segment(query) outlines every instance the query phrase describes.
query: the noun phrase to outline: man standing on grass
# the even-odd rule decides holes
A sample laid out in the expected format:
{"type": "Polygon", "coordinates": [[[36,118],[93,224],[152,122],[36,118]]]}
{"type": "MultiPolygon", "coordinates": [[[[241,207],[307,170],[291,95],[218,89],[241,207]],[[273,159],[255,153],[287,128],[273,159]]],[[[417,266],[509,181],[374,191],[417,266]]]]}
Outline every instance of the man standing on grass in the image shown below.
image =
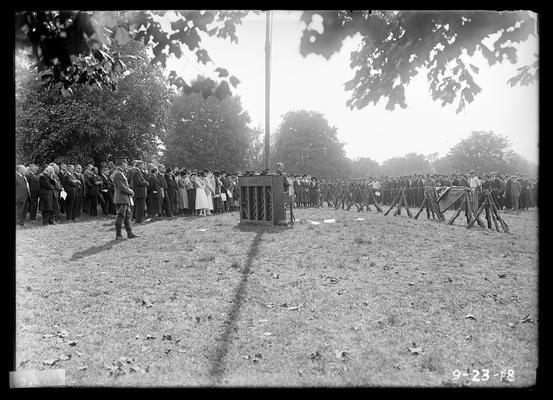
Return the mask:
{"type": "Polygon", "coordinates": [[[117,216],[115,223],[116,235],[116,240],[122,239],[122,222],[124,224],[128,239],[139,237],[132,232],[131,219],[132,214],[130,208],[133,204],[132,196],[134,196],[134,192],[129,186],[125,173],[125,171],[128,167],[126,158],[116,158],[116,167],[111,177],[114,185],[114,203],[116,204],[117,216]]]}
{"type": "Polygon", "coordinates": [[[140,160],[134,160],[134,172],[130,174],[129,183],[132,189],[135,193],[134,199],[135,203],[134,210],[134,215],[136,219],[136,223],[142,223],[144,219],[145,215],[146,205],[147,191],[149,183],[144,176],[143,171],[142,173],[144,163],[140,160]]]}
{"type": "Polygon", "coordinates": [[[16,210],[17,224],[24,227],[24,222],[26,217],[26,213],[27,205],[29,201],[30,197],[30,191],[28,181],[25,175],[25,165],[18,165],[16,168],[16,210]]]}
{"type": "Polygon", "coordinates": [[[38,167],[34,164],[30,164],[29,168],[30,170],[26,175],[27,180],[29,184],[30,194],[29,206],[28,207],[30,215],[30,221],[32,222],[36,221],[36,217],[38,208],[38,202],[40,187],[38,179],[38,167]]]}

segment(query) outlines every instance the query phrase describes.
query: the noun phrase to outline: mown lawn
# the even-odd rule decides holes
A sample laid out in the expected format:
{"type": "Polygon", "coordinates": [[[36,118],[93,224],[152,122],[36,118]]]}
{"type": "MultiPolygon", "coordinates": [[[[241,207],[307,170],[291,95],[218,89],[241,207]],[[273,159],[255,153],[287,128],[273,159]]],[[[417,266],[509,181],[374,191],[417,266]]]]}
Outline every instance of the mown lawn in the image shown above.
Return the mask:
{"type": "Polygon", "coordinates": [[[454,227],[428,220],[423,213],[417,222],[406,217],[323,208],[294,210],[300,221],[292,228],[238,227],[238,213],[199,218],[185,217],[134,226],[141,238],[114,242],[113,219],[99,219],[70,224],[16,230],[16,370],[64,368],[69,386],[437,386],[514,387],[535,385],[538,356],[538,254],[537,211],[502,214],[512,232],[508,234],[477,228],[466,230],[460,217],[454,227]],[[474,382],[472,370],[489,370],[489,380],[474,382]],[[500,379],[499,373],[513,370],[514,382],[500,379]],[[454,380],[454,370],[469,374],[454,380]],[[335,218],[337,223],[323,224],[325,218],[335,218]],[[315,226],[305,220],[322,222],[315,226]]]}

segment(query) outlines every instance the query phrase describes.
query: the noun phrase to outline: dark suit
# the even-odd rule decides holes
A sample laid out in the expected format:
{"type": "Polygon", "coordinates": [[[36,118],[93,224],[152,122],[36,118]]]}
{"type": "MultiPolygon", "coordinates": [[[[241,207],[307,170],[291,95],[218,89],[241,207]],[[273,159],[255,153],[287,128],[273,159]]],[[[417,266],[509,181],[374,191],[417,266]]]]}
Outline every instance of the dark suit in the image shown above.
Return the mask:
{"type": "Polygon", "coordinates": [[[178,192],[176,181],[174,179],[173,175],[169,174],[165,174],[166,182],[168,187],[167,192],[168,190],[168,197],[170,205],[170,208],[171,212],[176,212],[177,208],[175,207],[177,206],[178,192]]]}
{"type": "Polygon", "coordinates": [[[155,174],[148,173],[146,177],[148,182],[147,191],[147,206],[148,214],[150,218],[156,218],[159,213],[160,215],[161,210],[159,198],[160,196],[159,183],[155,174]]]}
{"type": "Polygon", "coordinates": [[[106,212],[103,213],[112,215],[116,213],[115,207],[113,203],[114,187],[110,177],[102,174],[101,173],[100,178],[102,181],[102,187],[101,187],[103,199],[105,203],[106,207],[106,212]]]}
{"type": "Polygon", "coordinates": [[[161,208],[166,216],[168,217],[172,217],[171,207],[168,192],[168,187],[167,182],[163,174],[158,171],[156,175],[158,181],[161,188],[163,188],[163,196],[160,200],[161,204],[161,208]]]}
{"type": "Polygon", "coordinates": [[[147,195],[148,195],[147,191],[149,183],[144,177],[143,173],[139,169],[135,169],[133,173],[130,174],[129,184],[135,193],[134,200],[135,201],[134,212],[136,218],[136,222],[139,223],[143,221],[145,213],[147,195]]]}
{"type": "MultiPolygon", "coordinates": [[[[88,194],[89,200],[89,214],[92,216],[97,216],[97,211],[98,201],[100,197],[102,204],[103,202],[103,198],[101,198],[101,186],[102,180],[94,173],[90,173],[87,179],[89,186],[89,190],[88,194]]],[[[103,205],[102,209],[106,208],[103,205]]]]}
{"type": "Polygon", "coordinates": [[[42,219],[43,225],[49,224],[53,224],[53,212],[54,208],[53,204],[55,199],[54,195],[55,187],[55,181],[48,176],[43,173],[39,174],[39,181],[40,187],[39,196],[40,202],[39,207],[42,214],[42,219]]]}
{"type": "Polygon", "coordinates": [[[65,209],[66,219],[69,220],[74,220],[76,216],[76,204],[77,192],[80,188],[80,181],[70,173],[68,171],[64,176],[64,178],[62,183],[67,194],[64,205],[65,209]]]}
{"type": "Polygon", "coordinates": [[[16,220],[19,225],[23,225],[25,220],[26,214],[26,207],[30,197],[30,192],[27,181],[24,175],[20,175],[20,174],[16,172],[16,196],[15,200],[16,206],[16,220]]]}
{"type": "Polygon", "coordinates": [[[82,173],[75,172],[73,175],[79,180],[80,184],[80,185],[77,189],[76,197],[75,202],[75,206],[74,206],[76,210],[75,217],[80,217],[81,214],[83,210],[84,198],[84,178],[82,173]]]}
{"type": "Polygon", "coordinates": [[[30,221],[36,221],[36,217],[38,206],[38,202],[40,186],[39,183],[38,176],[30,172],[26,175],[29,186],[30,192],[30,199],[28,204],[28,208],[30,215],[30,221]]]}

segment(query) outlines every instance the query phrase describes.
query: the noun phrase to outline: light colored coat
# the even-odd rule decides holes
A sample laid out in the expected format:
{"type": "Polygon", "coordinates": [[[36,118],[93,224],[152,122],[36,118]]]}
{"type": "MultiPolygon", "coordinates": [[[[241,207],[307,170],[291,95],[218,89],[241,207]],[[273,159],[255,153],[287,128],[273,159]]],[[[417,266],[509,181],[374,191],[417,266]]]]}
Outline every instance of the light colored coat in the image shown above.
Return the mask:
{"type": "Polygon", "coordinates": [[[130,189],[129,184],[125,175],[121,168],[117,167],[111,176],[112,180],[114,184],[114,197],[113,202],[116,204],[132,204],[131,196],[134,196],[134,190],[130,189]]]}

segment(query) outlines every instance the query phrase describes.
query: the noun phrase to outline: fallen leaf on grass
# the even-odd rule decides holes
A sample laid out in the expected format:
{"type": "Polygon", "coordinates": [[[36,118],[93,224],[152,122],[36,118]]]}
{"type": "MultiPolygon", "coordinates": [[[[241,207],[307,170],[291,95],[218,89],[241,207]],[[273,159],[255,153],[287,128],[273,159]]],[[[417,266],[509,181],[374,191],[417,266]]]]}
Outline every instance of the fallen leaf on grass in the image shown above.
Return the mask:
{"type": "Polygon", "coordinates": [[[56,359],[48,359],[50,360],[45,360],[44,359],[43,364],[52,366],[53,365],[58,361],[60,360],[56,359]]]}
{"type": "Polygon", "coordinates": [[[167,355],[173,350],[171,349],[167,349],[163,352],[167,355]]]}
{"type": "Polygon", "coordinates": [[[51,334],[45,334],[41,336],[43,337],[41,338],[52,338],[56,336],[57,335],[51,334]]]}
{"type": "Polygon", "coordinates": [[[472,314],[468,314],[464,316],[465,319],[469,319],[476,320],[476,319],[472,314]]]}
{"type": "Polygon", "coordinates": [[[80,356],[78,357],[82,356],[82,353],[78,351],[76,351],[77,356],[80,356]]]}
{"type": "Polygon", "coordinates": [[[79,370],[84,370],[88,369],[88,366],[87,365],[83,365],[76,368],[79,370]]]}
{"type": "Polygon", "coordinates": [[[56,336],[61,337],[59,338],[64,338],[68,336],[69,334],[70,333],[66,330],[62,330],[58,332],[57,332],[56,336]]]}
{"type": "Polygon", "coordinates": [[[344,351],[339,350],[335,350],[336,359],[337,358],[343,360],[348,353],[344,351]]]}
{"type": "Polygon", "coordinates": [[[272,303],[263,304],[265,305],[265,307],[269,308],[273,308],[274,306],[274,304],[272,303]]]}
{"type": "Polygon", "coordinates": [[[153,335],[149,334],[148,333],[146,337],[147,341],[149,339],[153,339],[156,337],[153,335]]]}
{"type": "Polygon", "coordinates": [[[137,372],[146,373],[144,372],[146,371],[141,368],[137,366],[131,366],[130,369],[130,373],[137,372]]]}
{"type": "Polygon", "coordinates": [[[172,336],[170,334],[168,335],[164,335],[162,336],[162,340],[166,340],[170,341],[172,340],[172,336]]]}
{"type": "Polygon", "coordinates": [[[71,354],[67,354],[69,355],[61,355],[59,358],[59,360],[63,361],[70,360],[71,358],[71,354]]]}
{"type": "Polygon", "coordinates": [[[275,279],[279,279],[279,274],[271,273],[271,276],[275,279]]]}
{"type": "Polygon", "coordinates": [[[316,351],[316,352],[311,354],[310,357],[313,360],[320,360],[323,356],[318,352],[320,351],[316,351]]]}
{"type": "Polygon", "coordinates": [[[347,291],[343,290],[341,290],[337,292],[338,295],[342,295],[347,291]]]}
{"type": "Polygon", "coordinates": [[[465,339],[468,340],[472,340],[472,334],[471,336],[470,334],[466,336],[465,339]]]}
{"type": "Polygon", "coordinates": [[[146,346],[142,346],[141,348],[141,352],[146,352],[151,350],[151,348],[146,346]]]}
{"type": "Polygon", "coordinates": [[[408,282],[409,287],[410,286],[414,286],[416,284],[413,282],[408,282]]]}
{"type": "Polygon", "coordinates": [[[506,273],[502,273],[497,275],[499,276],[497,277],[502,278],[504,278],[508,275],[506,273]]]}
{"type": "Polygon", "coordinates": [[[30,286],[28,286],[27,285],[26,290],[30,292],[32,290],[30,286]]]}
{"type": "Polygon", "coordinates": [[[270,336],[273,334],[270,332],[265,332],[264,335],[266,336],[270,336]]]}
{"type": "Polygon", "coordinates": [[[534,322],[532,316],[531,318],[529,314],[525,316],[520,322],[521,323],[532,323],[534,322]]]}
{"type": "Polygon", "coordinates": [[[77,345],[78,343],[78,341],[74,340],[75,341],[71,341],[67,344],[69,344],[69,346],[73,347],[77,345]]]}
{"type": "Polygon", "coordinates": [[[422,352],[422,348],[421,347],[417,347],[416,343],[413,343],[413,346],[410,348],[408,348],[408,351],[415,355],[417,355],[421,353],[422,352]]]}

